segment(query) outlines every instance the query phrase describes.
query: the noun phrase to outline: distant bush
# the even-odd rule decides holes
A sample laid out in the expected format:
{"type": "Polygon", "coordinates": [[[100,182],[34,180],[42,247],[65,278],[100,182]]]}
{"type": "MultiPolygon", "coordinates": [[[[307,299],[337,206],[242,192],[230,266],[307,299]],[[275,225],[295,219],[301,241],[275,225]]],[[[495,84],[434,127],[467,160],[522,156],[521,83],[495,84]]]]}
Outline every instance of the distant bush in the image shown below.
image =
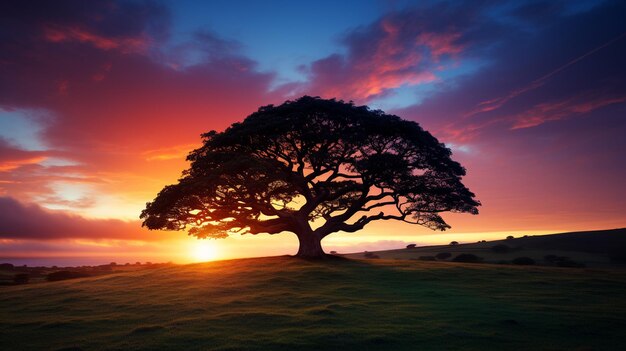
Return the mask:
{"type": "Polygon", "coordinates": [[[435,256],[421,256],[420,255],[419,260],[426,261],[436,261],[436,260],[435,256]]]}
{"type": "Polygon", "coordinates": [[[551,263],[555,263],[559,258],[558,256],[551,254],[544,256],[544,260],[547,262],[551,263]]]}
{"type": "Polygon", "coordinates": [[[456,241],[453,241],[449,243],[451,244],[449,245],[454,246],[460,244],[456,241]]]}
{"type": "Polygon", "coordinates": [[[447,252],[442,252],[437,254],[436,253],[435,257],[440,260],[444,260],[449,258],[453,255],[451,253],[447,252]]]}
{"type": "Polygon", "coordinates": [[[29,278],[30,278],[29,274],[23,273],[19,273],[21,274],[15,274],[13,280],[14,283],[17,284],[26,284],[29,282],[29,278]]]}
{"type": "Polygon", "coordinates": [[[492,252],[497,253],[506,253],[510,251],[512,249],[507,245],[503,244],[500,244],[493,246],[491,249],[492,252]]]}
{"type": "Polygon", "coordinates": [[[560,267],[575,268],[584,268],[585,264],[571,260],[570,258],[564,257],[563,258],[565,259],[558,260],[555,262],[556,266],[560,267]]]}
{"type": "Polygon", "coordinates": [[[535,260],[531,259],[533,258],[525,257],[518,257],[512,260],[512,262],[513,264],[518,265],[533,265],[535,264],[535,260]]]}
{"type": "Polygon", "coordinates": [[[337,251],[330,251],[330,254],[337,254],[337,251]]]}
{"type": "Polygon", "coordinates": [[[515,237],[510,235],[506,237],[506,240],[510,240],[515,239],[513,238],[515,237]]]}
{"type": "Polygon", "coordinates": [[[381,258],[377,255],[371,252],[366,252],[364,255],[365,258],[376,259],[378,259],[381,258]]]}
{"type": "Polygon", "coordinates": [[[14,265],[9,263],[4,263],[0,264],[0,269],[3,269],[10,270],[14,268],[14,265]]]}
{"type": "Polygon", "coordinates": [[[47,280],[50,281],[57,281],[71,279],[87,277],[90,275],[82,272],[70,271],[56,271],[58,272],[54,272],[47,275],[47,280]]]}
{"type": "Polygon", "coordinates": [[[483,261],[483,258],[477,256],[473,254],[469,254],[465,253],[457,256],[452,260],[455,262],[475,263],[477,263],[483,261]]]}
{"type": "Polygon", "coordinates": [[[585,267],[585,264],[578,262],[575,261],[568,257],[564,256],[559,256],[551,254],[549,255],[544,256],[544,260],[547,262],[559,267],[580,268],[585,267]]]}
{"type": "Polygon", "coordinates": [[[416,244],[410,244],[406,246],[406,249],[411,249],[416,247],[416,244]]]}
{"type": "Polygon", "coordinates": [[[609,253],[610,261],[613,263],[626,263],[626,247],[619,247],[615,249],[614,249],[609,253]]]}

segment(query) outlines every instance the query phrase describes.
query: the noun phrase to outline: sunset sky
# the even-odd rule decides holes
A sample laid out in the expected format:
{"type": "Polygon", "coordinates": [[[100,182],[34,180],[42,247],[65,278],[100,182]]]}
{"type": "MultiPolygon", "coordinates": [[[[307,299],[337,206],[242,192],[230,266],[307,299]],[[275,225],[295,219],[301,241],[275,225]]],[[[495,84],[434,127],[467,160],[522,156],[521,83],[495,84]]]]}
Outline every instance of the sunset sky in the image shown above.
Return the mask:
{"type": "Polygon", "coordinates": [[[213,129],[220,131],[263,106],[307,95],[350,100],[417,122],[452,149],[454,158],[468,169],[464,182],[483,204],[478,215],[443,215],[453,229],[443,233],[401,223],[373,223],[357,234],[336,233],[323,240],[324,249],[344,252],[404,247],[408,243],[424,244],[473,241],[517,235],[626,227],[626,2],[622,1],[295,1],[4,1],[0,2],[0,262],[67,265],[143,261],[184,263],[210,258],[295,254],[298,240],[291,234],[233,237],[218,241],[199,241],[181,232],[161,232],[142,229],[138,214],[163,186],[175,182],[186,167],[185,155],[201,144],[200,134],[213,129]]]}

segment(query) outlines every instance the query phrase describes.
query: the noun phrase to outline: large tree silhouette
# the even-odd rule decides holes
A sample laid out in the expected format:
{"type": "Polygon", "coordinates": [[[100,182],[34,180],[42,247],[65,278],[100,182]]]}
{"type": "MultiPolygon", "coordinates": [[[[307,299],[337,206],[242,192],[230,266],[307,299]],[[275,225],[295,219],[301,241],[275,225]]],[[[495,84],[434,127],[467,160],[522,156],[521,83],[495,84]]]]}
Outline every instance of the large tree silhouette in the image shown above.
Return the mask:
{"type": "Polygon", "coordinates": [[[443,211],[477,213],[480,204],[460,181],[466,170],[451,158],[451,151],[416,123],[351,103],[305,96],[294,101],[288,101],[279,106],[264,106],[240,123],[235,123],[223,132],[212,131],[202,135],[203,146],[191,152],[187,158],[191,164],[177,184],[166,186],[141,214],[143,225],[151,229],[183,230],[189,227],[189,234],[201,238],[225,238],[231,233],[250,234],[292,232],[298,237],[300,245],[297,255],[303,257],[324,257],[321,240],[333,232],[355,232],[375,220],[394,220],[421,225],[436,230],[451,228],[438,213],[443,211]]]}

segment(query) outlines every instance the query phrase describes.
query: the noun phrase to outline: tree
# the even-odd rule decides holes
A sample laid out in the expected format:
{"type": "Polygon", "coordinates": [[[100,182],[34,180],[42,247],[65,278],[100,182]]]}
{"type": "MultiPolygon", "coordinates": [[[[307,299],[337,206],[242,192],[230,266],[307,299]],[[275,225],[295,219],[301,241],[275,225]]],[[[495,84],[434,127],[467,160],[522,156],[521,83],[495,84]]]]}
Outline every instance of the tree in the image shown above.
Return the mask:
{"type": "Polygon", "coordinates": [[[451,241],[449,245],[454,246],[460,244],[456,241],[451,241]]]}
{"type": "Polygon", "coordinates": [[[445,230],[451,227],[438,214],[445,211],[477,214],[479,203],[461,181],[466,169],[451,159],[451,151],[416,123],[366,107],[340,101],[305,96],[294,101],[288,101],[279,106],[268,105],[260,108],[242,122],[233,124],[223,132],[211,131],[202,135],[204,144],[187,156],[190,165],[176,184],[166,186],[142,212],[143,225],[150,229],[185,230],[199,238],[224,238],[233,233],[250,234],[292,232],[299,238],[298,257],[324,257],[321,240],[332,233],[341,231],[351,233],[360,230],[373,221],[395,220],[424,226],[436,230],[445,230]]]}

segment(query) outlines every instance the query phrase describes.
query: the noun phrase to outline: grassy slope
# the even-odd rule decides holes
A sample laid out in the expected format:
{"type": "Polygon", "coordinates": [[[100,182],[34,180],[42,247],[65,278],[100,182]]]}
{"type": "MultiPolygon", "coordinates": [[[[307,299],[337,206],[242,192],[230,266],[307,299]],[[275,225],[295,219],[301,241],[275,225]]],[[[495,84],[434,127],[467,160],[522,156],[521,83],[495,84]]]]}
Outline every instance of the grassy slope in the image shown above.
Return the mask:
{"type": "MultiPolygon", "coordinates": [[[[626,228],[620,229],[578,232],[522,237],[509,240],[498,240],[479,243],[461,244],[455,246],[443,245],[419,247],[412,249],[403,249],[380,251],[373,252],[383,259],[414,259],[423,256],[433,256],[441,252],[448,252],[455,256],[462,253],[471,253],[483,258],[487,262],[510,261],[515,258],[524,256],[533,258],[539,264],[546,264],[544,257],[549,254],[568,257],[577,262],[583,263],[588,267],[610,267],[615,265],[610,262],[609,254],[616,249],[626,250],[626,228]],[[506,253],[495,253],[490,249],[497,244],[504,244],[515,249],[506,253]]],[[[343,256],[351,258],[364,258],[364,253],[351,253],[343,256]]]]}
{"type": "Polygon", "coordinates": [[[328,262],[309,262],[287,257],[237,260],[136,271],[67,281],[6,287],[0,289],[0,345],[7,350],[56,350],[73,346],[88,350],[275,350],[476,350],[493,349],[516,350],[571,350],[591,348],[595,350],[616,350],[624,345],[623,331],[626,326],[626,271],[506,266],[433,262],[374,260],[366,261],[335,260],[328,262]]]}

